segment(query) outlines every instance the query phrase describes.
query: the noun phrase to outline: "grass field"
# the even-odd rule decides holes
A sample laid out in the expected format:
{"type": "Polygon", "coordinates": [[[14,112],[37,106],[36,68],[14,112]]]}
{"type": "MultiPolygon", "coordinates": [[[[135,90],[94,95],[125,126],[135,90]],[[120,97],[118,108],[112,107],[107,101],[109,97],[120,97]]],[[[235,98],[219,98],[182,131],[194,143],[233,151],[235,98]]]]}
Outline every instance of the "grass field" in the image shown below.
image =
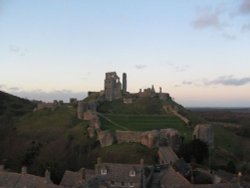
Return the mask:
{"type": "Polygon", "coordinates": [[[103,129],[120,130],[142,131],[154,130],[155,129],[157,130],[167,128],[172,128],[176,129],[187,136],[191,138],[191,130],[177,117],[173,115],[123,115],[115,114],[117,115],[111,114],[105,114],[103,115],[107,118],[101,117],[100,116],[101,125],[103,129]]]}
{"type": "Polygon", "coordinates": [[[226,150],[231,154],[233,154],[239,157],[242,155],[243,150],[242,146],[243,138],[224,128],[220,125],[218,124],[214,124],[213,129],[214,127],[215,138],[214,136],[215,141],[215,145],[220,147],[226,150]]]}

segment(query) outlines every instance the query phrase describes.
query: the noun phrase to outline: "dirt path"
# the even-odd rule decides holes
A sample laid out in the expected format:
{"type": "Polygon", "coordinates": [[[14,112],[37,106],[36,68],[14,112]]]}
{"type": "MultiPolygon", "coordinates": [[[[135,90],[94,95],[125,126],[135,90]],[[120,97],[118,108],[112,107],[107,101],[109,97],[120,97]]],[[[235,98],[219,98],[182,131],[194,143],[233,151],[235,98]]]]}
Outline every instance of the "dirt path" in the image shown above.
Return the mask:
{"type": "Polygon", "coordinates": [[[184,122],[186,122],[184,123],[188,125],[189,124],[189,120],[185,117],[180,114],[170,106],[168,105],[164,105],[163,107],[166,112],[167,112],[167,109],[169,109],[172,113],[178,117],[184,122]]]}

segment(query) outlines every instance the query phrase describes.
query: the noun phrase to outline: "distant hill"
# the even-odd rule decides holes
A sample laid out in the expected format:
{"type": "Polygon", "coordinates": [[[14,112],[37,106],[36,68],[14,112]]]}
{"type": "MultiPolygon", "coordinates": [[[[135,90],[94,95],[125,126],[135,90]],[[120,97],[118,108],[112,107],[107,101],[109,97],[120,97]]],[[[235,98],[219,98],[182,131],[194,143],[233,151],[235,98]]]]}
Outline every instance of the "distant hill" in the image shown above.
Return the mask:
{"type": "Polygon", "coordinates": [[[19,117],[29,112],[32,112],[35,106],[35,104],[30,101],[26,99],[20,98],[4,92],[2,91],[0,91],[0,125],[9,122],[12,118],[19,117]]]}

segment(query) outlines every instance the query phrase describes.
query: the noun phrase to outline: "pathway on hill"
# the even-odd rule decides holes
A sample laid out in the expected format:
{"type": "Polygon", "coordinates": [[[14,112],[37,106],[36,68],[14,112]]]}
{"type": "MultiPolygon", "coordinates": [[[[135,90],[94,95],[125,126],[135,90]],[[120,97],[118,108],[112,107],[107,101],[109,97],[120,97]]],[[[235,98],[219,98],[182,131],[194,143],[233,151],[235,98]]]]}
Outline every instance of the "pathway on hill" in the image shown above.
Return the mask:
{"type": "Polygon", "coordinates": [[[181,119],[184,123],[188,125],[189,124],[189,120],[185,117],[180,114],[174,109],[169,105],[164,105],[163,108],[167,113],[168,109],[175,115],[181,119]]]}
{"type": "Polygon", "coordinates": [[[111,119],[107,117],[103,114],[97,112],[97,116],[98,115],[103,118],[107,121],[114,125],[115,126],[119,128],[123,128],[121,129],[129,131],[131,129],[128,129],[128,128],[116,123],[117,122],[112,121],[111,119]]]}

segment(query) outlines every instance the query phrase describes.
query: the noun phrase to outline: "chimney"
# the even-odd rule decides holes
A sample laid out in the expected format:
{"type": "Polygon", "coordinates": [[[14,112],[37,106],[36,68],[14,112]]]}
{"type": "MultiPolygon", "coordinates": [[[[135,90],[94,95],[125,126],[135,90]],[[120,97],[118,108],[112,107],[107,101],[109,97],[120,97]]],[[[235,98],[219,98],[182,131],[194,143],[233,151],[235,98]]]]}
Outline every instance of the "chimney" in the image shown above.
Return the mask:
{"type": "Polygon", "coordinates": [[[140,165],[143,166],[144,166],[144,159],[142,157],[140,160],[140,165]]]}
{"type": "Polygon", "coordinates": [[[97,164],[101,164],[102,162],[102,161],[101,157],[98,157],[97,160],[97,164]]]}
{"type": "Polygon", "coordinates": [[[21,174],[24,174],[22,175],[27,174],[27,167],[26,166],[22,166],[21,170],[21,174]]]}
{"type": "Polygon", "coordinates": [[[45,182],[47,183],[51,183],[51,175],[48,169],[45,171],[45,182]]]}
{"type": "Polygon", "coordinates": [[[4,165],[0,165],[0,172],[3,172],[4,170],[4,165]]]}
{"type": "Polygon", "coordinates": [[[84,180],[86,179],[86,169],[85,168],[81,168],[80,171],[80,173],[83,181],[84,180]]]}

